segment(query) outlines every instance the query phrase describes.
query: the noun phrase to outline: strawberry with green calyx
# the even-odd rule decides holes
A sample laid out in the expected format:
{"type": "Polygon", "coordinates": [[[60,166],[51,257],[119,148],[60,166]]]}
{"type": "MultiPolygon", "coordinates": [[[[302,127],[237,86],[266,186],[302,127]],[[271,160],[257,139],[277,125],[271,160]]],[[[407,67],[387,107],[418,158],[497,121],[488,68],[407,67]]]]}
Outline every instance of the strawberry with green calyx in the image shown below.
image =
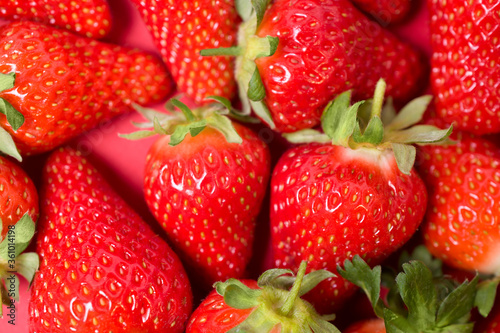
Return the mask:
{"type": "MultiPolygon", "coordinates": [[[[0,27],[0,47],[3,51],[0,61],[0,73],[4,74],[0,81],[0,126],[5,130],[0,133],[0,137],[6,137],[6,131],[10,134],[21,155],[37,154],[47,151],[108,120],[115,116],[130,110],[133,103],[145,105],[161,101],[168,95],[172,86],[169,75],[160,60],[145,52],[109,44],[29,21],[20,21],[0,27]],[[18,110],[25,118],[14,112],[12,108],[18,110]]],[[[2,140],[3,150],[15,155],[11,139],[2,140]]]]}
{"type": "Polygon", "coordinates": [[[35,231],[35,223],[38,218],[39,208],[37,191],[32,181],[20,166],[6,157],[0,155],[0,209],[0,317],[2,309],[2,303],[7,306],[16,307],[15,301],[19,301],[19,283],[18,274],[22,276],[30,283],[39,264],[38,254],[34,253],[22,253],[30,243],[35,231]]]}
{"type": "Polygon", "coordinates": [[[19,279],[18,274],[25,278],[30,284],[39,266],[39,258],[37,253],[31,252],[22,253],[28,246],[35,233],[35,223],[27,212],[15,225],[4,226],[0,218],[0,234],[6,234],[4,239],[0,243],[0,318],[2,315],[2,303],[8,307],[16,307],[16,301],[19,301],[20,290],[19,287],[19,279]]]}
{"type": "Polygon", "coordinates": [[[413,261],[403,264],[403,271],[397,275],[395,282],[397,286],[397,290],[405,306],[393,307],[386,305],[380,298],[381,269],[380,265],[372,269],[360,256],[355,256],[352,261],[346,260],[343,268],[337,267],[338,273],[348,280],[357,285],[363,290],[371,302],[376,314],[384,320],[385,328],[388,333],[404,332],[409,333],[454,332],[459,333],[472,332],[474,325],[470,320],[470,312],[476,305],[482,314],[487,315],[490,309],[484,309],[484,298],[479,301],[477,297],[487,297],[491,300],[486,303],[492,303],[493,296],[480,291],[477,276],[470,281],[466,281],[452,288],[435,280],[431,271],[421,261],[413,261]]]}
{"type": "MultiPolygon", "coordinates": [[[[396,115],[389,101],[383,108],[384,82],[379,81],[374,99],[350,105],[350,92],[343,93],[327,106],[322,118],[324,133],[313,130],[305,130],[286,135],[293,143],[306,142],[307,144],[290,149],[280,159],[273,173],[271,183],[271,232],[274,262],[277,267],[295,269],[300,261],[308,260],[310,269],[328,269],[334,272],[337,265],[357,254],[362,255],[373,265],[378,264],[410,239],[424,217],[427,201],[425,185],[412,167],[416,153],[412,143],[424,144],[444,140],[449,134],[452,128],[441,130],[432,126],[412,125],[419,122],[429,102],[430,97],[422,97],[412,101],[396,115]]],[[[331,312],[354,291],[354,286],[337,276],[323,282],[306,298],[314,304],[320,313],[331,312]]]]}
{"type": "Polygon", "coordinates": [[[236,76],[245,113],[252,108],[261,119],[280,132],[290,132],[313,127],[319,123],[322,110],[331,98],[348,89],[353,89],[353,98],[364,99],[371,97],[377,80],[382,77],[388,82],[388,92],[395,100],[405,102],[413,96],[425,71],[418,54],[376,23],[369,20],[347,0],[278,0],[271,2],[264,0],[252,1],[242,0],[236,2],[236,7],[244,22],[239,26],[238,47],[204,50],[201,55],[236,55],[236,76]],[[370,27],[370,34],[366,34],[365,27],[370,27]]]}
{"type": "Polygon", "coordinates": [[[242,139],[238,134],[228,116],[241,120],[249,122],[256,121],[250,117],[240,115],[231,105],[230,101],[225,98],[216,96],[208,96],[206,100],[212,100],[215,102],[199,108],[192,110],[185,104],[179,100],[175,98],[170,99],[164,106],[169,113],[158,112],[154,110],[135,105],[135,109],[149,121],[144,123],[133,123],[140,128],[152,128],[152,130],[142,130],[128,134],[121,134],[120,136],[127,139],[135,140],[144,138],[155,135],[170,135],[169,146],[175,146],[181,143],[189,133],[193,138],[200,133],[207,127],[215,129],[224,135],[225,139],[230,143],[242,143],[242,139]],[[177,107],[181,112],[176,111],[177,107]]]}
{"type": "Polygon", "coordinates": [[[216,282],[215,289],[201,304],[192,315],[187,328],[186,333],[217,332],[291,332],[301,333],[308,332],[323,333],[340,332],[329,321],[333,320],[335,316],[320,316],[308,302],[304,301],[301,297],[325,279],[334,275],[326,270],[318,270],[305,275],[307,263],[303,260],[295,278],[290,270],[276,269],[267,270],[257,281],[229,279],[225,282],[216,282]]]}
{"type": "Polygon", "coordinates": [[[130,139],[136,139],[156,134],[162,135],[151,147],[147,156],[144,183],[145,199],[152,213],[165,230],[172,244],[201,289],[208,289],[216,281],[242,277],[251,257],[256,221],[266,190],[270,172],[270,154],[267,145],[253,132],[245,126],[231,122],[227,116],[232,108],[226,99],[215,98],[222,103],[212,104],[193,110],[174,98],[169,105],[179,108],[182,112],[172,110],[169,115],[146,109],[138,109],[151,122],[138,125],[142,127],[152,126],[153,130],[144,130],[124,136],[130,139]]]}
{"type": "Polygon", "coordinates": [[[0,206],[0,243],[6,237],[8,230],[26,215],[36,222],[38,218],[39,208],[37,191],[32,181],[20,166],[6,157],[0,155],[0,202],[2,203],[0,206]]]}

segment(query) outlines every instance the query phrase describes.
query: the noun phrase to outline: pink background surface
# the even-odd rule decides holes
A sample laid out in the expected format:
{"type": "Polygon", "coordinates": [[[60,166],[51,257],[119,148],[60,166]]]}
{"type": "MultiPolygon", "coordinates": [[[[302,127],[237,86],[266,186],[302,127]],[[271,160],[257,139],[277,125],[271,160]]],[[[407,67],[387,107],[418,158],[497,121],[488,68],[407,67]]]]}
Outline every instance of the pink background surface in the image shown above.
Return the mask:
{"type": "MultiPolygon", "coordinates": [[[[149,212],[143,198],[142,191],[143,173],[145,158],[148,150],[155,137],[138,141],[129,141],[118,137],[116,133],[128,133],[135,130],[130,121],[143,121],[142,117],[135,113],[130,113],[101,126],[75,140],[72,145],[85,153],[100,171],[104,173],[107,179],[132,207],[137,210],[156,232],[164,236],[163,231],[158,226],[149,212]]],[[[127,0],[109,0],[114,15],[114,27],[111,34],[106,41],[130,47],[135,47],[158,54],[153,44],[150,36],[133,5],[127,0]]],[[[425,1],[414,0],[415,6],[412,16],[406,23],[391,29],[398,35],[428,56],[430,53],[427,12],[425,6],[425,1]]],[[[29,296],[27,283],[23,281],[21,285],[21,293],[16,314],[16,326],[8,325],[9,317],[4,316],[0,321],[0,332],[19,333],[28,332],[28,308],[29,296]]],[[[259,250],[249,269],[249,275],[256,277],[265,268],[269,268],[270,264],[265,255],[268,242],[268,234],[265,225],[268,209],[264,209],[259,220],[260,225],[264,227],[257,231],[255,248],[259,250]]],[[[24,159],[23,165],[37,184],[42,167],[47,154],[24,159]]],[[[283,141],[276,136],[269,143],[273,152],[278,152],[284,148],[283,141]]],[[[263,135],[269,134],[269,130],[261,130],[263,135]]],[[[279,157],[276,153],[273,157],[274,162],[279,157]]],[[[161,105],[156,107],[161,110],[161,105]]]]}

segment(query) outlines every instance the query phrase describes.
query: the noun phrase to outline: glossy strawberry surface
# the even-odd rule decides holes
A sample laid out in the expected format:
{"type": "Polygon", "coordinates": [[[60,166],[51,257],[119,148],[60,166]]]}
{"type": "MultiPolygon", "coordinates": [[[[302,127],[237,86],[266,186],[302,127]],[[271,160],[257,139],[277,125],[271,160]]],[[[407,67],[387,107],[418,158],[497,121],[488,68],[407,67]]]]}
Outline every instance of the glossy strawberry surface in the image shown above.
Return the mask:
{"type": "Polygon", "coordinates": [[[238,124],[233,124],[243,140],[242,144],[228,143],[221,133],[208,127],[195,137],[188,135],[182,143],[174,147],[169,146],[169,137],[165,136],[156,141],[148,153],[144,184],[145,198],[151,211],[167,233],[173,245],[187,265],[194,271],[194,277],[200,281],[200,285],[207,287],[218,281],[233,277],[241,277],[244,273],[251,256],[256,220],[267,186],[270,170],[270,159],[268,147],[250,130],[238,124]]]}
{"type": "Polygon", "coordinates": [[[402,21],[409,13],[412,4],[412,0],[352,0],[353,3],[366,13],[375,18],[381,25],[385,25],[402,21]]]}
{"type": "Polygon", "coordinates": [[[201,0],[197,1],[185,0],[180,1],[174,0],[132,0],[139,10],[151,33],[155,43],[177,84],[178,90],[195,100],[198,104],[205,103],[205,97],[215,95],[231,99],[235,95],[236,89],[234,78],[233,60],[229,57],[203,57],[199,54],[201,50],[215,48],[233,46],[236,42],[237,25],[239,21],[233,0],[201,0]]]}
{"type": "Polygon", "coordinates": [[[10,24],[0,29],[0,47],[3,51],[0,57],[0,72],[5,74],[13,72],[17,74],[14,89],[0,92],[0,96],[11,103],[25,118],[25,123],[15,133],[7,123],[5,116],[0,114],[0,125],[9,131],[14,138],[18,148],[24,154],[34,154],[50,150],[68,140],[121,113],[131,110],[131,103],[145,104],[162,101],[171,90],[171,82],[165,68],[159,60],[144,52],[104,43],[71,34],[67,32],[27,21],[10,24]]]}
{"type": "Polygon", "coordinates": [[[0,18],[3,18],[15,21],[24,20],[30,20],[62,28],[87,37],[100,38],[108,34],[111,28],[111,12],[108,4],[106,0],[86,0],[82,1],[64,0],[8,0],[0,2],[0,18]]]}
{"type": "Polygon", "coordinates": [[[469,135],[465,133],[456,133],[457,144],[442,146],[427,146],[422,148],[421,164],[419,168],[428,185],[429,195],[429,207],[425,223],[422,229],[426,244],[430,252],[450,265],[458,268],[470,270],[478,270],[484,273],[497,273],[500,269],[500,263],[498,259],[498,241],[500,237],[499,229],[500,175],[500,150],[493,144],[485,139],[469,135]]]}
{"type": "Polygon", "coordinates": [[[189,281],[177,256],[159,236],[154,234],[149,227],[110,187],[94,167],[79,153],[69,149],[61,149],[50,156],[44,169],[41,197],[42,209],[38,232],[37,251],[41,258],[41,265],[31,288],[30,315],[30,332],[160,332],[182,332],[191,310],[192,298],[189,281]]]}
{"type": "Polygon", "coordinates": [[[28,214],[35,223],[38,218],[38,212],[39,208],[37,191],[32,181],[20,166],[6,157],[0,156],[0,204],[0,222],[2,226],[0,236],[0,243],[4,238],[8,231],[8,226],[15,225],[23,215],[28,214]]]}
{"type": "Polygon", "coordinates": [[[426,72],[418,53],[377,24],[367,18],[347,0],[277,0],[269,7],[257,32],[258,37],[275,36],[279,38],[279,43],[274,56],[258,58],[256,61],[266,92],[265,102],[271,113],[278,131],[289,132],[312,127],[319,123],[321,114],[326,104],[339,94],[352,88],[354,99],[366,99],[372,97],[376,82],[382,77],[387,81],[387,96],[391,96],[400,101],[405,101],[417,94],[419,89],[419,82],[426,72]]]}
{"type": "MultiPolygon", "coordinates": [[[[335,273],[336,267],[357,254],[361,256],[371,265],[376,265],[409,240],[416,230],[424,216],[427,200],[427,193],[423,182],[413,170],[408,177],[401,173],[397,167],[394,157],[390,151],[382,152],[368,149],[352,150],[338,146],[319,144],[308,144],[291,149],[282,156],[273,173],[271,183],[271,227],[274,264],[278,267],[296,269],[302,260],[308,260],[310,269],[327,269],[335,273]]],[[[353,291],[353,285],[338,276],[321,283],[305,298],[314,304],[320,313],[330,313],[340,305],[353,291]]]]}
{"type": "Polygon", "coordinates": [[[490,0],[429,0],[428,4],[431,17],[431,44],[433,49],[431,83],[436,99],[436,105],[437,113],[448,122],[453,122],[456,128],[478,134],[495,133],[500,131],[500,65],[498,61],[500,57],[500,2],[490,0]]]}

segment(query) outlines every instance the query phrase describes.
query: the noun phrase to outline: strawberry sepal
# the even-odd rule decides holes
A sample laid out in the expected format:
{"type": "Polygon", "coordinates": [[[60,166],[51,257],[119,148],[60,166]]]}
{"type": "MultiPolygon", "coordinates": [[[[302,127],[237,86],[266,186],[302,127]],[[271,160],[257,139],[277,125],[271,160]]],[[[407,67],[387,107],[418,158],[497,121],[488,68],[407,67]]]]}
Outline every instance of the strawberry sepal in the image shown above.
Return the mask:
{"type": "Polygon", "coordinates": [[[253,112],[272,129],[276,128],[270,112],[265,102],[263,101],[266,95],[265,88],[256,64],[255,60],[262,57],[268,57],[274,55],[278,47],[279,41],[278,37],[272,36],[260,37],[256,36],[257,29],[261,23],[270,0],[242,0],[236,2],[236,9],[244,21],[241,25],[238,35],[238,46],[228,48],[206,49],[199,52],[203,56],[236,56],[236,80],[238,81],[239,93],[243,108],[243,115],[249,115],[253,109],[253,112]]]}
{"type": "Polygon", "coordinates": [[[335,275],[325,270],[319,270],[305,275],[307,262],[303,260],[296,276],[292,276],[290,270],[274,269],[266,271],[258,280],[259,289],[250,288],[237,279],[230,279],[225,282],[217,282],[214,286],[217,292],[224,298],[224,302],[229,306],[238,309],[254,309],[244,321],[228,332],[270,332],[276,327],[281,327],[281,331],[290,332],[339,332],[328,320],[334,320],[334,316],[320,316],[308,302],[304,301],[300,297],[315,287],[320,282],[335,275]]]}
{"type": "Polygon", "coordinates": [[[395,277],[395,281],[391,286],[386,303],[380,298],[381,267],[377,266],[372,269],[359,256],[355,256],[352,261],[346,260],[343,268],[339,266],[337,270],[340,275],[361,288],[368,297],[377,316],[384,320],[386,331],[390,333],[403,332],[413,333],[424,332],[450,332],[459,333],[472,332],[474,324],[470,322],[470,313],[474,307],[480,307],[479,302],[488,303],[483,309],[485,315],[492,309],[488,306],[493,304],[491,297],[491,288],[496,288],[498,282],[484,285],[483,292],[478,282],[480,276],[476,275],[471,281],[467,280],[457,286],[457,282],[442,275],[441,267],[427,255],[422,256],[421,250],[418,254],[424,261],[412,260],[402,264],[402,271],[395,277]],[[402,302],[389,301],[390,291],[396,291],[391,297],[398,297],[402,302]],[[425,262],[430,263],[432,270],[426,266],[425,262]]]}
{"type": "MultiPolygon", "coordinates": [[[[24,122],[24,116],[11,105],[8,101],[3,98],[0,98],[0,113],[5,115],[9,124],[15,132],[21,127],[24,122]]],[[[10,74],[4,74],[0,73],[0,92],[2,92],[14,88],[16,74],[12,71],[10,74]]]]}
{"type": "MultiPolygon", "coordinates": [[[[9,306],[13,304],[12,300],[19,301],[19,279],[18,274],[22,276],[31,284],[35,273],[39,266],[39,257],[37,253],[22,253],[27,247],[31,241],[35,233],[35,224],[29,215],[25,214],[14,226],[10,227],[6,236],[0,244],[0,283],[1,287],[0,291],[3,305],[9,306]]],[[[2,314],[0,310],[0,318],[2,314]]],[[[0,226],[2,225],[0,220],[0,226]]]]}
{"type": "MultiPolygon", "coordinates": [[[[332,144],[354,149],[365,148],[371,148],[380,150],[391,149],[394,154],[398,167],[403,174],[409,175],[416,159],[416,149],[412,144],[424,145],[445,142],[453,130],[452,126],[446,129],[441,129],[431,125],[417,125],[421,120],[425,111],[431,100],[431,96],[423,96],[410,101],[397,115],[392,103],[392,99],[388,99],[384,106],[384,97],[386,85],[385,81],[381,79],[377,84],[373,99],[357,102],[351,106],[351,91],[344,92],[327,105],[322,115],[321,120],[323,132],[331,139],[332,144]]],[[[304,130],[284,135],[291,143],[310,143],[316,137],[321,143],[326,141],[321,132],[313,130],[304,130]]]]}
{"type": "Polygon", "coordinates": [[[6,155],[10,156],[14,158],[20,162],[22,161],[22,158],[10,133],[0,126],[0,152],[6,155]]]}
{"type": "Polygon", "coordinates": [[[173,98],[165,105],[170,114],[167,114],[150,109],[137,106],[134,106],[136,110],[142,114],[149,122],[143,123],[134,123],[135,126],[141,128],[154,128],[151,130],[142,130],[127,134],[119,134],[119,136],[130,140],[136,140],[159,134],[160,135],[170,135],[169,145],[175,146],[181,143],[189,133],[193,137],[199,134],[207,127],[213,128],[223,134],[227,142],[241,144],[243,141],[237,132],[228,116],[246,120],[248,117],[241,115],[232,108],[231,104],[228,99],[211,96],[207,99],[215,100],[220,102],[193,110],[177,99],[173,98]],[[174,108],[178,108],[181,112],[174,111],[174,108]]]}

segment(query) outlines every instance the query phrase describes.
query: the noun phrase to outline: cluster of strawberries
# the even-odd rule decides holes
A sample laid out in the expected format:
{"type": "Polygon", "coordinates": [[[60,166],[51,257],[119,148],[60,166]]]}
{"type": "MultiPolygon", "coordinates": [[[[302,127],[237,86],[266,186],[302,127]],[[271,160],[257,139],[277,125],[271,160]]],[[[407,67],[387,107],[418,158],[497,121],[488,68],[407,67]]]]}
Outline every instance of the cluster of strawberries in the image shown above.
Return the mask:
{"type": "MultiPolygon", "coordinates": [[[[29,332],[338,332],[332,313],[339,311],[360,287],[378,318],[356,323],[345,332],[473,332],[473,309],[486,318],[493,306],[500,268],[497,251],[500,238],[500,150],[493,141],[500,130],[500,2],[493,0],[428,0],[433,53],[430,66],[431,96],[417,97],[430,75],[423,55],[382,27],[405,20],[414,5],[408,0],[210,0],[188,1],[132,0],[150,30],[162,59],[142,51],[96,40],[109,34],[113,20],[107,0],[69,1],[39,0],[0,3],[0,17],[10,22],[0,26],[0,248],[0,277],[13,270],[31,282],[29,332]],[[159,135],[147,154],[144,184],[145,201],[169,239],[160,238],[124,201],[79,151],[61,145],[115,116],[136,109],[148,122],[136,124],[141,130],[121,136],[133,140],[159,135]],[[245,279],[255,244],[257,220],[262,205],[270,206],[271,254],[274,268],[263,273],[257,281],[245,279]],[[14,159],[49,152],[38,189],[14,159]],[[251,128],[272,128],[290,143],[285,152],[271,148],[251,128]],[[422,245],[387,272],[380,265],[412,239],[422,245]],[[168,99],[175,88],[193,108],[172,97],[163,113],[145,107],[168,99]],[[36,252],[23,253],[36,233],[36,252]],[[193,313],[197,298],[205,298],[193,313]]],[[[19,281],[0,285],[1,298],[7,306],[14,303],[19,281]]],[[[480,327],[486,332],[496,332],[497,310],[480,327]]],[[[350,303],[349,316],[358,317],[350,303]]]]}

